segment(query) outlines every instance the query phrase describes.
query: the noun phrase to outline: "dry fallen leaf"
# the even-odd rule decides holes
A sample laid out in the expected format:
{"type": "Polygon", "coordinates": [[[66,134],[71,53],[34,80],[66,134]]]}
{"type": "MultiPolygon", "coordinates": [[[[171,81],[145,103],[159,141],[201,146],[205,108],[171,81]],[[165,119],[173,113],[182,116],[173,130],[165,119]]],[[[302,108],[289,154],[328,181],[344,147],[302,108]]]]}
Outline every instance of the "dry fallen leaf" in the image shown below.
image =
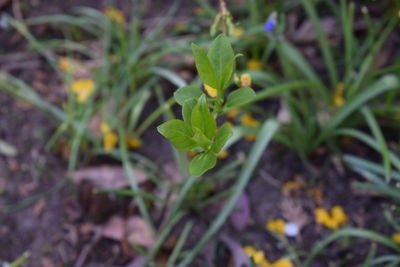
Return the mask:
{"type": "Polygon", "coordinates": [[[107,238],[121,241],[124,237],[125,219],[119,216],[113,216],[104,226],[102,235],[107,238]]]}
{"type": "Polygon", "coordinates": [[[132,216],[127,220],[126,225],[126,232],[128,241],[148,248],[152,247],[154,243],[154,239],[148,225],[147,224],[142,218],[136,216],[132,216]]]}
{"type": "Polygon", "coordinates": [[[150,230],[146,222],[140,217],[136,216],[132,216],[126,219],[122,217],[118,216],[113,216],[103,227],[103,231],[102,233],[103,237],[119,241],[126,239],[130,242],[148,248],[152,247],[154,243],[154,239],[150,230]]]}
{"type": "MultiPolygon", "coordinates": [[[[116,189],[125,187],[129,186],[128,179],[124,170],[122,167],[116,166],[102,165],[104,166],[92,167],[84,168],[74,172],[72,175],[72,179],[75,183],[79,183],[85,180],[92,182],[95,186],[99,188],[112,189],[116,189]]],[[[147,180],[147,176],[141,171],[137,169],[132,169],[137,183],[142,183],[147,180]]]]}

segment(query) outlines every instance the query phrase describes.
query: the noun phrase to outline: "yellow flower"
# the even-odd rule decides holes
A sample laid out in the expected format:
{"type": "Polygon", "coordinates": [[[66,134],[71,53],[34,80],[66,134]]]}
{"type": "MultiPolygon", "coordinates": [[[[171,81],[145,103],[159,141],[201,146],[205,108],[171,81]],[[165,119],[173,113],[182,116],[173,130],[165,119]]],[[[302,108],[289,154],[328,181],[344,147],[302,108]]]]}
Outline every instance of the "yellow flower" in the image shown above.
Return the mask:
{"type": "Polygon", "coordinates": [[[398,232],[394,234],[393,233],[392,237],[391,237],[394,242],[399,243],[400,243],[400,232],[398,232]]]}
{"type": "Polygon", "coordinates": [[[243,35],[244,31],[245,30],[241,27],[234,27],[234,29],[232,35],[232,36],[237,37],[239,37],[243,35]]]}
{"type": "Polygon", "coordinates": [[[281,188],[283,192],[289,192],[298,190],[307,186],[307,182],[303,179],[301,178],[297,178],[293,181],[289,181],[284,183],[281,188]]]}
{"type": "Polygon", "coordinates": [[[240,76],[241,87],[251,87],[252,80],[250,75],[246,73],[241,75],[240,76]]]}
{"type": "Polygon", "coordinates": [[[256,59],[251,59],[249,60],[248,60],[247,64],[247,68],[250,70],[260,70],[262,68],[262,64],[261,61],[260,61],[256,59]]]}
{"type": "Polygon", "coordinates": [[[142,146],[142,142],[139,139],[131,137],[127,137],[127,143],[129,148],[134,149],[138,149],[142,146]]]}
{"type": "Polygon", "coordinates": [[[240,113],[240,109],[239,108],[236,108],[232,109],[228,112],[227,111],[226,115],[228,119],[233,119],[240,113]]]}
{"type": "Polygon", "coordinates": [[[250,257],[252,257],[255,263],[264,267],[268,267],[270,266],[268,260],[266,259],[264,254],[263,251],[255,249],[255,248],[251,246],[247,246],[242,250],[250,257]]]}
{"type": "Polygon", "coordinates": [[[77,99],[78,103],[85,103],[93,91],[95,86],[95,84],[93,80],[89,79],[80,79],[72,82],[71,89],[77,96],[77,99]]]}
{"type": "Polygon", "coordinates": [[[102,122],[100,125],[100,128],[101,132],[103,135],[111,131],[110,127],[106,122],[102,122]]]}
{"type": "Polygon", "coordinates": [[[243,248],[244,252],[250,257],[252,257],[254,261],[258,266],[267,267],[292,267],[294,266],[292,262],[290,260],[286,259],[281,259],[272,263],[270,263],[261,250],[258,250],[251,246],[247,246],[243,248]]]}
{"type": "Polygon", "coordinates": [[[103,146],[106,151],[109,151],[113,149],[116,145],[118,141],[118,137],[117,136],[114,132],[107,132],[103,137],[103,146]]]}
{"type": "Polygon", "coordinates": [[[332,217],[337,223],[341,225],[341,224],[345,224],[348,220],[348,218],[344,211],[342,207],[338,206],[334,206],[331,211],[332,217]]]}
{"type": "Polygon", "coordinates": [[[344,87],[344,83],[340,82],[336,86],[333,98],[333,102],[334,106],[338,108],[342,106],[345,102],[345,100],[343,94],[344,87]]]}
{"type": "Polygon", "coordinates": [[[119,10],[112,7],[107,7],[104,11],[104,13],[109,19],[113,21],[119,25],[124,25],[125,23],[125,17],[123,13],[119,10]]]}
{"type": "Polygon", "coordinates": [[[206,91],[210,97],[216,97],[218,94],[217,90],[214,88],[206,84],[204,84],[204,87],[206,91]]]}
{"type": "Polygon", "coordinates": [[[292,262],[288,259],[281,259],[269,265],[271,267],[292,267],[294,266],[292,262]]]}
{"type": "Polygon", "coordinates": [[[61,57],[58,62],[58,65],[61,70],[65,72],[66,72],[70,71],[71,67],[71,63],[70,60],[65,57],[61,57]]]}
{"type": "Polygon", "coordinates": [[[259,127],[260,123],[255,119],[254,119],[250,113],[246,113],[241,117],[241,121],[242,125],[247,126],[253,127],[255,128],[259,127]]]}
{"type": "Polygon", "coordinates": [[[266,228],[271,231],[276,232],[283,235],[284,233],[285,235],[285,221],[281,219],[276,219],[278,220],[269,220],[267,223],[266,228]]]}
{"type": "Polygon", "coordinates": [[[316,219],[316,222],[323,225],[328,228],[335,230],[337,229],[348,221],[348,217],[340,206],[336,206],[332,208],[330,213],[324,209],[320,208],[315,209],[314,211],[316,219]]]}
{"type": "Polygon", "coordinates": [[[249,141],[253,141],[256,140],[257,136],[256,134],[248,134],[244,136],[245,140],[249,141]]]}
{"type": "Polygon", "coordinates": [[[225,159],[229,156],[229,152],[227,150],[223,150],[219,152],[217,156],[217,157],[221,159],[225,159]]]}

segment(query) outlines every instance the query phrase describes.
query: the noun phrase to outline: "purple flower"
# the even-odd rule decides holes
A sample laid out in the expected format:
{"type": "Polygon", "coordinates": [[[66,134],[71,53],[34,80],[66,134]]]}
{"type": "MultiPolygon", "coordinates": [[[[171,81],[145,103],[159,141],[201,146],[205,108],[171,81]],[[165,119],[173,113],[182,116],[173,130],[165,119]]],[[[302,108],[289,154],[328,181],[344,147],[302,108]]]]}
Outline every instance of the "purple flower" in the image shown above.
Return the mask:
{"type": "Polygon", "coordinates": [[[277,22],[277,14],[278,13],[274,12],[270,14],[264,26],[265,31],[268,32],[273,32],[275,29],[277,22]]]}

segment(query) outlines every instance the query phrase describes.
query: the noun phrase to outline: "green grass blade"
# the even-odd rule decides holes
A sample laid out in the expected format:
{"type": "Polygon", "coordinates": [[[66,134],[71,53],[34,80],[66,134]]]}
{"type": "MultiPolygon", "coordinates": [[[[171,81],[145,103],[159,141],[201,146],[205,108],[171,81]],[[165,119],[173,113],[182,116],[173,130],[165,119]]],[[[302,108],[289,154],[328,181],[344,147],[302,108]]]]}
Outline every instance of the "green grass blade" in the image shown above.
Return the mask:
{"type": "Polygon", "coordinates": [[[249,102],[252,103],[266,99],[272,96],[278,95],[286,91],[289,91],[298,89],[302,89],[312,87],[314,87],[318,86],[314,83],[306,81],[303,81],[299,80],[301,81],[296,81],[279,84],[271,87],[268,87],[257,92],[256,96],[249,102]]]}
{"type": "Polygon", "coordinates": [[[355,237],[369,239],[382,244],[394,250],[400,254],[400,246],[390,239],[385,236],[369,230],[354,228],[345,228],[334,232],[322,241],[319,242],[314,248],[303,264],[303,267],[308,267],[312,262],[329,244],[338,239],[344,237],[355,237]]]}
{"type": "Polygon", "coordinates": [[[362,92],[356,96],[356,97],[345,103],[333,117],[323,126],[321,135],[319,137],[316,142],[319,144],[327,139],[331,135],[333,130],[341,124],[350,114],[375,97],[389,90],[397,88],[399,85],[399,80],[395,76],[389,75],[382,78],[367,88],[362,92]]]}
{"type": "Polygon", "coordinates": [[[177,259],[179,255],[179,254],[182,250],[183,246],[186,241],[193,226],[193,222],[190,222],[186,223],[184,228],[176,244],[175,245],[173,250],[171,254],[168,259],[167,264],[166,262],[166,267],[173,267],[175,266],[175,262],[177,259]]]}
{"type": "MultiPolygon", "coordinates": [[[[368,171],[371,172],[376,173],[383,176],[385,173],[385,169],[379,164],[363,159],[362,158],[350,155],[344,155],[343,160],[344,158],[344,162],[350,165],[355,168],[368,171]]],[[[393,179],[400,180],[400,173],[395,171],[392,171],[391,176],[393,179]]]]}
{"type": "Polygon", "coordinates": [[[389,150],[382,132],[376,120],[368,107],[362,107],[361,112],[365,118],[379,146],[381,155],[382,155],[385,172],[385,178],[387,182],[390,182],[391,172],[391,167],[389,155],[389,150]]]}
{"type": "MultiPolygon", "coordinates": [[[[353,137],[363,142],[375,150],[379,152],[380,148],[378,143],[373,138],[362,132],[357,130],[344,128],[345,129],[339,129],[333,132],[333,135],[345,135],[353,137]]],[[[400,159],[397,155],[392,152],[389,151],[389,157],[392,164],[398,170],[400,170],[400,159]]]]}
{"type": "MultiPolygon", "coordinates": [[[[135,176],[132,170],[133,170],[131,163],[130,163],[128,154],[125,142],[119,142],[119,149],[121,156],[124,169],[128,178],[129,183],[133,192],[138,193],[135,199],[142,217],[146,222],[150,229],[154,236],[155,232],[155,228],[152,221],[148,210],[140,194],[141,193],[135,176]]],[[[119,140],[125,140],[125,135],[122,126],[120,126],[118,130],[119,130],[119,140]]]]}

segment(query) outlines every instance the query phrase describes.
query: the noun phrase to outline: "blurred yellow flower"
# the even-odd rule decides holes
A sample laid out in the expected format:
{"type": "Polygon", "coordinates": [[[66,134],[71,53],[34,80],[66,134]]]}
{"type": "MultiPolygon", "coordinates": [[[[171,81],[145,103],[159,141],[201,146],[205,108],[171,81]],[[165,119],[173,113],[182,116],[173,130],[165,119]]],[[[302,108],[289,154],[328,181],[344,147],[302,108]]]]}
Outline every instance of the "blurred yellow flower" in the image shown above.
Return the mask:
{"type": "Polygon", "coordinates": [[[240,113],[240,109],[239,108],[236,108],[232,109],[228,112],[227,111],[226,115],[228,119],[233,119],[240,113]]]}
{"type": "Polygon", "coordinates": [[[103,135],[111,131],[110,126],[105,122],[101,122],[100,127],[101,132],[103,135]]]}
{"type": "Polygon", "coordinates": [[[139,149],[142,145],[142,144],[141,140],[140,140],[136,138],[131,137],[127,137],[127,144],[129,148],[134,149],[139,149]]]}
{"type": "Polygon", "coordinates": [[[315,209],[314,211],[316,219],[316,222],[323,225],[328,228],[335,230],[337,229],[348,221],[348,218],[344,211],[342,207],[338,206],[334,206],[331,210],[330,214],[327,210],[320,208],[315,209]]]}
{"type": "Polygon", "coordinates": [[[67,72],[71,70],[71,63],[69,59],[65,57],[61,57],[58,62],[58,65],[61,70],[65,72],[67,72]]]}
{"type": "Polygon", "coordinates": [[[332,218],[340,225],[344,224],[348,221],[348,217],[345,213],[342,207],[338,206],[334,206],[331,210],[332,218]]]}
{"type": "Polygon", "coordinates": [[[210,97],[216,97],[218,94],[217,89],[214,88],[206,84],[204,84],[204,87],[206,91],[210,97]]]}
{"type": "Polygon", "coordinates": [[[241,117],[241,121],[242,125],[246,126],[255,127],[255,128],[259,127],[260,123],[260,122],[255,119],[255,117],[254,119],[250,113],[246,113],[241,117]]]}
{"type": "Polygon", "coordinates": [[[223,150],[219,152],[217,156],[217,157],[221,159],[225,159],[229,156],[229,152],[227,150],[223,150]]]}
{"type": "Polygon", "coordinates": [[[104,134],[103,139],[103,146],[104,150],[109,151],[113,149],[116,145],[118,141],[118,139],[117,135],[113,132],[108,132],[104,134]]]}
{"type": "Polygon", "coordinates": [[[245,30],[241,27],[234,27],[234,29],[232,33],[233,36],[235,37],[239,37],[243,35],[244,31],[245,30]]]}
{"type": "Polygon", "coordinates": [[[107,7],[104,11],[104,13],[108,18],[116,23],[116,24],[121,25],[121,26],[125,24],[125,17],[123,13],[119,10],[112,7],[107,7]]]}
{"type": "Polygon", "coordinates": [[[261,61],[260,61],[256,59],[251,59],[249,60],[248,60],[247,64],[247,68],[250,70],[260,70],[262,68],[262,64],[261,61]]]}
{"type": "Polygon", "coordinates": [[[302,178],[298,177],[296,177],[296,179],[292,181],[285,182],[281,187],[282,191],[286,192],[290,192],[299,190],[307,186],[307,182],[302,178]]]}
{"type": "Polygon", "coordinates": [[[245,246],[243,250],[248,256],[253,258],[254,262],[259,265],[265,267],[269,267],[270,265],[268,261],[265,257],[264,252],[260,250],[258,250],[251,246],[245,246]]]}
{"type": "Polygon", "coordinates": [[[93,91],[95,86],[95,84],[93,80],[89,79],[80,79],[72,82],[71,89],[77,96],[77,102],[80,103],[85,103],[93,91]]]}
{"type": "Polygon", "coordinates": [[[281,219],[276,219],[278,220],[269,220],[266,225],[266,228],[271,231],[276,232],[283,235],[285,234],[285,221],[281,219]]]}
{"type": "Polygon", "coordinates": [[[246,73],[241,75],[240,74],[240,79],[241,85],[239,86],[244,87],[251,87],[252,80],[250,75],[246,73]]]}
{"type": "Polygon", "coordinates": [[[345,102],[345,100],[343,94],[344,87],[344,83],[340,82],[336,86],[333,98],[333,102],[334,106],[338,108],[342,106],[345,102]]]}
{"type": "Polygon", "coordinates": [[[249,141],[253,141],[256,140],[257,136],[256,134],[248,134],[244,136],[245,140],[249,141]]]}
{"type": "Polygon", "coordinates": [[[271,264],[265,256],[263,251],[255,249],[254,247],[250,246],[245,246],[243,249],[244,251],[248,256],[253,258],[255,264],[259,266],[266,267],[292,267],[294,266],[292,262],[290,260],[286,259],[282,259],[278,260],[271,264]]]}
{"type": "Polygon", "coordinates": [[[292,262],[288,259],[281,259],[269,265],[269,267],[292,267],[294,266],[292,262]]]}
{"type": "Polygon", "coordinates": [[[391,237],[394,242],[399,243],[400,243],[400,232],[398,232],[394,234],[393,233],[392,237],[391,237]]]}

